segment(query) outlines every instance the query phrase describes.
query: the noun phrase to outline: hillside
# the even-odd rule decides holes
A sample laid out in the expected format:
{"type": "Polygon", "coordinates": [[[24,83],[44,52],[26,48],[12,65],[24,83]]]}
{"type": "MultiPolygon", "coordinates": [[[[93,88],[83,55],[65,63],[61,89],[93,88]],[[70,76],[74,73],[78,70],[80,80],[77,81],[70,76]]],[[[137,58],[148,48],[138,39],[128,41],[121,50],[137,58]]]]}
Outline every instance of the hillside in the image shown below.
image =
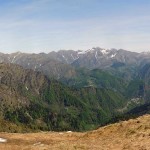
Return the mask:
{"type": "Polygon", "coordinates": [[[67,150],[92,150],[90,149],[97,150],[149,150],[150,148],[150,115],[145,115],[138,118],[109,125],[98,129],[93,131],[81,133],[74,132],[68,131],[70,132],[50,132],[28,133],[23,134],[17,133],[18,134],[10,133],[1,133],[0,136],[1,140],[7,140],[2,142],[0,145],[0,149],[3,150],[7,150],[11,149],[16,150],[24,149],[37,150],[49,150],[47,149],[60,150],[64,149],[67,150]]]}
{"type": "Polygon", "coordinates": [[[66,86],[62,84],[55,80],[51,80],[46,76],[39,72],[35,72],[32,70],[26,70],[21,67],[17,65],[11,64],[0,64],[0,95],[1,102],[0,109],[0,121],[2,122],[7,121],[16,125],[10,128],[6,126],[1,126],[0,131],[19,132],[25,132],[29,129],[34,130],[56,130],[54,131],[71,130],[80,131],[93,129],[97,126],[105,124],[107,121],[119,113],[118,110],[124,108],[128,102],[121,94],[116,91],[110,89],[90,87],[86,87],[77,89],[73,89],[66,86]],[[17,125],[20,128],[16,128],[17,125]]]}

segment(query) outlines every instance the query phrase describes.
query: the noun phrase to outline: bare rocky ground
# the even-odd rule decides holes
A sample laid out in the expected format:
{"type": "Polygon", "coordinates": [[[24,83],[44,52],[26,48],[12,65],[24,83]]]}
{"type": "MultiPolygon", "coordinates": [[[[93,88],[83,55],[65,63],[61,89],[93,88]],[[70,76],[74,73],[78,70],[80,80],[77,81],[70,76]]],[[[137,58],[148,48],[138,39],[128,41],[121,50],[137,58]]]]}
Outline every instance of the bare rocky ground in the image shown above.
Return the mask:
{"type": "Polygon", "coordinates": [[[70,132],[49,132],[31,133],[27,133],[23,134],[19,133],[0,133],[0,139],[4,142],[0,142],[0,150],[150,150],[150,115],[145,115],[135,119],[131,119],[127,121],[123,121],[118,123],[109,125],[98,129],[93,131],[81,133],[74,132],[68,131],[70,132]],[[2,139],[6,139],[7,141],[3,140],[2,139]]]}

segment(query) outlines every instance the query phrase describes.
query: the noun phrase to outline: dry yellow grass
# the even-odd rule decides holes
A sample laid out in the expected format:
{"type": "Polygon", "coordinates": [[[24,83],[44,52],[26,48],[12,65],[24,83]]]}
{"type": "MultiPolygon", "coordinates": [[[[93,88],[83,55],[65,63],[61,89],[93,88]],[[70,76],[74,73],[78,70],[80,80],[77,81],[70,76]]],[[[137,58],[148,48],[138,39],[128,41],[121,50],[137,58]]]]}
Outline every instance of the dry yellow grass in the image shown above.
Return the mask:
{"type": "Polygon", "coordinates": [[[8,140],[6,143],[0,143],[0,150],[150,150],[150,115],[146,115],[135,119],[130,119],[129,121],[125,121],[118,123],[106,126],[93,131],[83,133],[69,132],[50,132],[30,133],[23,134],[13,133],[0,133],[0,138],[4,138],[8,140]]]}

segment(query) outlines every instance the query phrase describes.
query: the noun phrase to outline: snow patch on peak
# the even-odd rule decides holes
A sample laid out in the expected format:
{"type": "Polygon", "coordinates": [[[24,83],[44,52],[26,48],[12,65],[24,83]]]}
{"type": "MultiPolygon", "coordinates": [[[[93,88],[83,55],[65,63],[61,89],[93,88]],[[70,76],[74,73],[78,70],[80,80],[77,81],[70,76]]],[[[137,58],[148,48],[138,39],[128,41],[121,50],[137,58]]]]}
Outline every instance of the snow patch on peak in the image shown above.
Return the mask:
{"type": "Polygon", "coordinates": [[[116,52],[115,54],[113,54],[109,57],[114,58],[116,56],[116,52]]]}
{"type": "Polygon", "coordinates": [[[101,51],[103,55],[105,55],[109,53],[111,51],[107,49],[102,49],[101,51]]]}
{"type": "Polygon", "coordinates": [[[103,55],[106,55],[110,53],[112,51],[109,49],[105,49],[97,47],[98,48],[94,48],[86,50],[78,50],[77,54],[78,53],[80,55],[86,54],[89,53],[101,52],[103,55]]]}
{"type": "Polygon", "coordinates": [[[74,61],[75,59],[71,53],[71,57],[73,58],[74,61]]]}
{"type": "Polygon", "coordinates": [[[79,57],[77,52],[77,56],[73,56],[73,54],[71,54],[71,58],[72,57],[74,61],[78,59],[79,57]]]}
{"type": "Polygon", "coordinates": [[[18,57],[21,53],[22,52],[17,52],[15,56],[13,58],[11,62],[12,63],[14,63],[16,61],[17,55],[18,57]]]}
{"type": "Polygon", "coordinates": [[[62,56],[65,60],[67,62],[68,64],[68,62],[67,58],[63,55],[62,56]]]}
{"type": "Polygon", "coordinates": [[[80,50],[78,50],[77,54],[79,55],[86,54],[86,51],[80,50]]]}
{"type": "Polygon", "coordinates": [[[78,54],[80,55],[90,53],[94,53],[96,49],[94,48],[86,50],[78,50],[78,54]]]}
{"type": "Polygon", "coordinates": [[[98,62],[98,55],[96,50],[95,57],[98,62]]]}
{"type": "Polygon", "coordinates": [[[89,49],[85,51],[86,53],[90,52],[94,52],[95,49],[93,48],[91,49],[89,49]]]}

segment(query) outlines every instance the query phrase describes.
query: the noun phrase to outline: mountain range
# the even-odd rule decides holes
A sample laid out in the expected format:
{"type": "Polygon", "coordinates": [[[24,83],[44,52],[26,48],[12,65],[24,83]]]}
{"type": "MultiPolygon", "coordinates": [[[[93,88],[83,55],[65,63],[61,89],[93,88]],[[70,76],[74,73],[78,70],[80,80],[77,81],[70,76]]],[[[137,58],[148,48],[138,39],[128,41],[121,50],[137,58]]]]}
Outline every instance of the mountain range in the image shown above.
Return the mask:
{"type": "Polygon", "coordinates": [[[7,122],[15,124],[15,126],[10,128],[1,127],[0,131],[8,131],[12,132],[17,131],[16,125],[19,126],[19,131],[36,130],[74,130],[79,131],[92,129],[105,124],[117,116],[129,112],[134,112],[136,115],[136,108],[142,109],[148,106],[150,94],[150,53],[147,52],[141,53],[132,52],[120,49],[121,50],[113,49],[104,49],[97,47],[84,51],[80,50],[76,51],[72,50],[63,50],[56,52],[33,54],[29,54],[18,52],[10,54],[6,54],[0,53],[0,98],[1,102],[0,113],[0,118],[1,122],[7,122]]]}
{"type": "Polygon", "coordinates": [[[133,68],[138,69],[143,67],[147,64],[150,63],[150,53],[146,52],[140,53],[132,52],[120,49],[119,50],[115,49],[104,49],[97,47],[85,51],[77,50],[79,51],[69,50],[61,50],[57,52],[53,51],[47,54],[45,53],[33,54],[29,54],[18,52],[10,54],[6,54],[0,53],[0,62],[17,64],[22,66],[25,68],[32,69],[36,71],[40,71],[49,76],[52,77],[59,79],[63,77],[67,77],[67,78],[76,76],[76,68],[85,68],[91,70],[95,69],[112,70],[122,68],[133,68]]]}
{"type": "MultiPolygon", "coordinates": [[[[97,68],[104,68],[112,66],[113,63],[116,62],[121,62],[127,64],[134,64],[132,63],[139,65],[149,60],[150,54],[149,52],[143,52],[141,53],[133,52],[121,49],[117,50],[118,49],[105,49],[97,47],[85,51],[83,50],[77,50],[79,51],[71,50],[64,50],[56,51],[58,52],[53,51],[49,53],[29,54],[18,52],[10,54],[4,54],[2,53],[0,54],[1,62],[5,61],[13,63],[18,63],[25,62],[28,60],[35,58],[38,60],[37,63],[41,60],[41,63],[43,58],[48,61],[49,59],[55,60],[62,63],[67,64],[75,65],[92,69],[97,68]],[[21,60],[22,58],[22,62],[21,60]]],[[[29,65],[30,67],[30,63],[29,61],[29,65]]],[[[40,67],[40,64],[36,64],[39,65],[40,67]]]]}
{"type": "MultiPolygon", "coordinates": [[[[139,83],[141,88],[148,90],[149,85],[147,85],[149,75],[150,53],[148,52],[136,53],[138,52],[131,52],[126,50],[118,49],[120,50],[114,49],[105,49],[97,47],[85,51],[77,50],[79,51],[69,50],[61,50],[57,52],[53,51],[47,54],[46,53],[34,54],[28,54],[19,52],[10,54],[6,54],[0,53],[0,62],[17,64],[21,66],[26,69],[31,69],[35,71],[39,71],[46,75],[49,78],[53,78],[67,85],[75,87],[95,86],[96,87],[106,87],[103,79],[104,74],[106,74],[110,77],[104,80],[106,81],[112,78],[114,82],[114,78],[120,78],[121,82],[128,87],[128,85],[139,83]],[[143,81],[143,85],[141,85],[142,83],[143,81]]],[[[144,92],[147,93],[144,95],[146,100],[148,98],[148,92],[144,92]]],[[[115,84],[111,84],[112,86],[108,83],[110,88],[114,88],[115,84]]],[[[123,89],[119,86],[116,86],[118,90],[123,89]]],[[[130,95],[132,95],[131,93],[130,91],[130,95]]]]}

